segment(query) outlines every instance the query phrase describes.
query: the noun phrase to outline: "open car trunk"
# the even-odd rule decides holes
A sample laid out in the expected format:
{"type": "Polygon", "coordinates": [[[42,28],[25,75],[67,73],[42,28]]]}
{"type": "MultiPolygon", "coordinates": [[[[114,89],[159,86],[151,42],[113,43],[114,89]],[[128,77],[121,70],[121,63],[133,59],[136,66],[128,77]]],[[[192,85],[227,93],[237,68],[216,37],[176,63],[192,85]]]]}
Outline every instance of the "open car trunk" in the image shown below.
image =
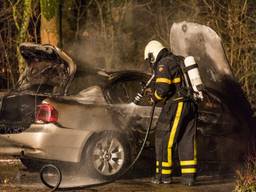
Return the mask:
{"type": "Polygon", "coordinates": [[[70,84],[73,78],[76,71],[76,66],[73,62],[71,58],[62,51],[56,47],[49,45],[43,45],[31,43],[22,43],[20,46],[20,51],[22,55],[26,62],[26,68],[24,72],[21,76],[17,88],[19,90],[32,90],[38,92],[51,92],[55,95],[62,95],[66,94],[70,84]]]}
{"type": "Polygon", "coordinates": [[[0,133],[15,133],[20,132],[29,127],[30,124],[34,121],[36,106],[45,98],[52,95],[66,95],[68,89],[76,71],[76,67],[71,58],[58,48],[50,45],[44,45],[32,43],[22,43],[20,46],[20,52],[26,63],[26,67],[24,73],[20,77],[15,89],[6,94],[1,96],[0,133]]]}

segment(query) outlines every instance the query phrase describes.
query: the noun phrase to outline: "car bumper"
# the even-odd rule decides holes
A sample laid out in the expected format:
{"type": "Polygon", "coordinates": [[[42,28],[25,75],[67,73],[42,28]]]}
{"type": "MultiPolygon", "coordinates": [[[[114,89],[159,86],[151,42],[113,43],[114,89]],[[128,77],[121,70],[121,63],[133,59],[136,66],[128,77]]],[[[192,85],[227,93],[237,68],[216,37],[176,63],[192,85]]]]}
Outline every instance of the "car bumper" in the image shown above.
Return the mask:
{"type": "Polygon", "coordinates": [[[27,129],[24,132],[15,134],[8,134],[0,135],[0,154],[32,158],[51,160],[71,162],[79,162],[80,160],[84,145],[93,132],[90,131],[80,130],[60,127],[54,124],[48,123],[50,124],[33,124],[27,129]]]}

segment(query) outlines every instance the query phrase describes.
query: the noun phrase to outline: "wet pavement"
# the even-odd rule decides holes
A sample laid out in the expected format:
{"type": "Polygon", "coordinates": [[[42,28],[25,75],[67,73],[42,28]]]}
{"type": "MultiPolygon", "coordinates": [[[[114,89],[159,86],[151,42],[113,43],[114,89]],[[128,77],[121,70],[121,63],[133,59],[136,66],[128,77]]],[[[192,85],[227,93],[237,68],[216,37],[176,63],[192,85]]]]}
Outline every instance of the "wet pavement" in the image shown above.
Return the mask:
{"type": "MultiPolygon", "coordinates": [[[[94,187],[89,189],[84,189],[68,190],[74,192],[94,191],[113,192],[121,191],[124,192],[142,192],[146,191],[157,192],[232,192],[234,188],[235,182],[234,177],[227,178],[223,177],[221,178],[218,176],[202,176],[198,178],[197,185],[192,187],[185,187],[179,183],[180,177],[174,177],[173,184],[163,185],[155,185],[150,183],[150,177],[143,177],[135,179],[123,179],[107,185],[94,187]]],[[[2,160],[0,158],[0,191],[3,192],[46,192],[51,191],[41,183],[38,172],[30,172],[23,167],[19,160],[14,159],[10,161],[6,159],[2,160]]]]}

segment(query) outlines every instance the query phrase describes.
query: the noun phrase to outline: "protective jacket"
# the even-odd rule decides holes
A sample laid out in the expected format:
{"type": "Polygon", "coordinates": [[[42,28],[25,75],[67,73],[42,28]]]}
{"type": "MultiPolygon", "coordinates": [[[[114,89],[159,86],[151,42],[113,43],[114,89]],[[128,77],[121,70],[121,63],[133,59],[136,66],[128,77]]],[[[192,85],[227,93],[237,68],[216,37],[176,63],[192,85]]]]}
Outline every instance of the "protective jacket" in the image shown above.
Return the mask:
{"type": "Polygon", "coordinates": [[[186,89],[184,80],[180,65],[180,62],[183,62],[183,58],[176,56],[164,49],[159,54],[154,68],[156,76],[155,83],[155,89],[153,99],[156,101],[163,101],[164,103],[157,125],[155,134],[156,168],[156,173],[167,177],[171,175],[173,168],[173,149],[175,145],[177,145],[182,175],[189,176],[195,176],[196,172],[197,159],[196,150],[196,144],[195,140],[196,132],[197,110],[197,106],[184,92],[186,89]]]}

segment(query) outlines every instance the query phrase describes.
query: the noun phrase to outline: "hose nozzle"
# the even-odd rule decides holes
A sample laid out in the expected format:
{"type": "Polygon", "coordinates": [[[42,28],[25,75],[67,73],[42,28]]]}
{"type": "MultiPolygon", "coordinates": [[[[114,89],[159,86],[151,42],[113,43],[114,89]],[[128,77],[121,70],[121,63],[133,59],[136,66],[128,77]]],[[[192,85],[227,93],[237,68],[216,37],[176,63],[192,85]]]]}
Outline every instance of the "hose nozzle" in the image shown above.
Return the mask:
{"type": "MultiPolygon", "coordinates": [[[[135,96],[133,103],[138,104],[143,96],[143,94],[139,93],[135,96]]],[[[143,90],[143,92],[144,92],[144,91],[143,90]]]]}
{"type": "Polygon", "coordinates": [[[154,78],[155,77],[155,73],[153,73],[151,77],[146,84],[139,93],[138,92],[134,99],[133,103],[138,104],[144,95],[145,90],[147,89],[154,78]]]}

